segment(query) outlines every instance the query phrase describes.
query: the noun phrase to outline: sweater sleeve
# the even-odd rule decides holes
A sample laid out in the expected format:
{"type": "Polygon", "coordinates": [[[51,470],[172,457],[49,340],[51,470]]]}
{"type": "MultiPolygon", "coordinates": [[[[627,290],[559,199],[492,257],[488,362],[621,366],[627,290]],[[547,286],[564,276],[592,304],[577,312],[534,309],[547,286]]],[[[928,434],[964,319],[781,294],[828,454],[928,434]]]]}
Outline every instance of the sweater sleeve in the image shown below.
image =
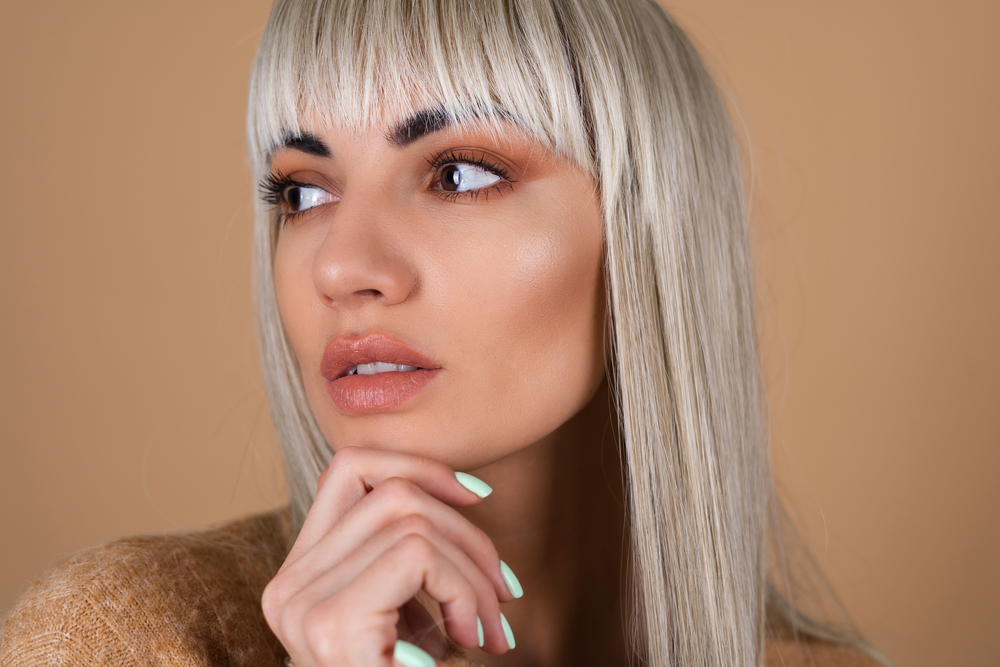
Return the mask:
{"type": "Polygon", "coordinates": [[[192,664],[179,648],[169,617],[157,618],[153,616],[164,591],[150,591],[143,580],[134,550],[122,544],[113,544],[80,553],[50,571],[34,584],[7,615],[0,626],[0,665],[92,666],[117,665],[127,667],[150,664],[173,665],[192,664]]]}
{"type": "Polygon", "coordinates": [[[260,594],[284,558],[287,529],[281,513],[254,517],[209,531],[176,535],[133,537],[80,552],[47,573],[27,591],[0,624],[0,665],[7,665],[160,667],[281,666],[286,652],[266,625],[260,606],[260,594]]]}

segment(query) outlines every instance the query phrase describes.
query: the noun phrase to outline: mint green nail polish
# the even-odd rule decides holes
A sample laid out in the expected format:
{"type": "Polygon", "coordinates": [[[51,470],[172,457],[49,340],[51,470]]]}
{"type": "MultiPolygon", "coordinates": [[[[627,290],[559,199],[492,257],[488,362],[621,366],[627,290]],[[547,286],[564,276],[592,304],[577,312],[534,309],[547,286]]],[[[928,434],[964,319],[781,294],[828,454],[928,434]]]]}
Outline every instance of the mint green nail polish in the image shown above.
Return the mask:
{"type": "Polygon", "coordinates": [[[501,619],[502,625],[507,643],[509,648],[511,649],[515,648],[516,644],[514,636],[511,628],[505,616],[501,612],[501,619]]]}
{"type": "Polygon", "coordinates": [[[401,640],[397,640],[394,649],[394,659],[402,665],[406,667],[435,667],[435,661],[430,655],[415,645],[411,643],[401,640]]]}
{"type": "Polygon", "coordinates": [[[507,564],[501,560],[500,563],[501,574],[505,584],[513,597],[518,598],[522,597],[523,593],[523,590],[517,578],[507,564]]]}
{"type": "Polygon", "coordinates": [[[460,484],[481,498],[484,498],[491,494],[493,490],[490,486],[478,478],[463,472],[455,472],[455,476],[460,484]]]}
{"type": "Polygon", "coordinates": [[[484,646],[484,631],[483,626],[480,619],[477,615],[478,646],[481,648],[484,646]]]}

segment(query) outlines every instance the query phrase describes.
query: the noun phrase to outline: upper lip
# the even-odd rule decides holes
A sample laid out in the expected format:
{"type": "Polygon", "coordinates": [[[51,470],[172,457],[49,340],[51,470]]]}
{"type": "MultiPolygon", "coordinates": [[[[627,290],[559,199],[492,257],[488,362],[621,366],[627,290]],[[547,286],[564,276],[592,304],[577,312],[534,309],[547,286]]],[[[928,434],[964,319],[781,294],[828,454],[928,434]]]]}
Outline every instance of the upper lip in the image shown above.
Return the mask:
{"type": "Polygon", "coordinates": [[[404,342],[381,333],[372,333],[364,336],[355,338],[339,336],[331,340],[324,353],[321,363],[320,372],[327,380],[335,380],[346,375],[353,366],[377,362],[415,366],[422,369],[437,369],[441,366],[404,342]]]}

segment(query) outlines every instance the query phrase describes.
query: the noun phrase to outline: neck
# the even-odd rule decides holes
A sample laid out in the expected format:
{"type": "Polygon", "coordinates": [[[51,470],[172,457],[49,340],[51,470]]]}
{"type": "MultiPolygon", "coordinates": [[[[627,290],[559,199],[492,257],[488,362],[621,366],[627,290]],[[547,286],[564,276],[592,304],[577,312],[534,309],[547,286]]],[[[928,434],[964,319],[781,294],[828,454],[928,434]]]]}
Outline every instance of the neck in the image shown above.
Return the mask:
{"type": "Polygon", "coordinates": [[[473,472],[496,490],[485,503],[461,511],[491,537],[502,559],[511,567],[524,588],[524,597],[502,607],[515,635],[518,648],[498,657],[475,651],[477,659],[488,665],[536,665],[540,667],[587,664],[622,665],[626,663],[623,618],[624,573],[629,551],[622,469],[617,446],[617,431],[606,380],[590,401],[577,415],[549,436],[516,454],[473,472]]]}

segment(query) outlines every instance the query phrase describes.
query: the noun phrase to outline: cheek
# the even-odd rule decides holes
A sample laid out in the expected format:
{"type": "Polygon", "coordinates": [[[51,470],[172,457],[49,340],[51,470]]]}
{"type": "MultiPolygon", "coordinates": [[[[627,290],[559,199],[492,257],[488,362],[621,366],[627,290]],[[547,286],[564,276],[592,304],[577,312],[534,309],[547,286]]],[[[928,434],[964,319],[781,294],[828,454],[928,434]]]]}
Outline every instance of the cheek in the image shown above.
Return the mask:
{"type": "Polygon", "coordinates": [[[485,343],[476,347],[483,352],[486,366],[480,368],[484,382],[482,414],[491,414],[507,437],[524,445],[545,436],[574,415],[589,401],[600,382],[604,369],[603,327],[604,313],[603,260],[599,222],[585,219],[565,229],[539,224],[536,228],[549,229],[549,234],[519,235],[516,244],[500,245],[500,249],[480,258],[479,267],[490,266],[490,271],[479,270],[462,292],[473,299],[469,311],[479,314],[473,335],[485,343]]]}

